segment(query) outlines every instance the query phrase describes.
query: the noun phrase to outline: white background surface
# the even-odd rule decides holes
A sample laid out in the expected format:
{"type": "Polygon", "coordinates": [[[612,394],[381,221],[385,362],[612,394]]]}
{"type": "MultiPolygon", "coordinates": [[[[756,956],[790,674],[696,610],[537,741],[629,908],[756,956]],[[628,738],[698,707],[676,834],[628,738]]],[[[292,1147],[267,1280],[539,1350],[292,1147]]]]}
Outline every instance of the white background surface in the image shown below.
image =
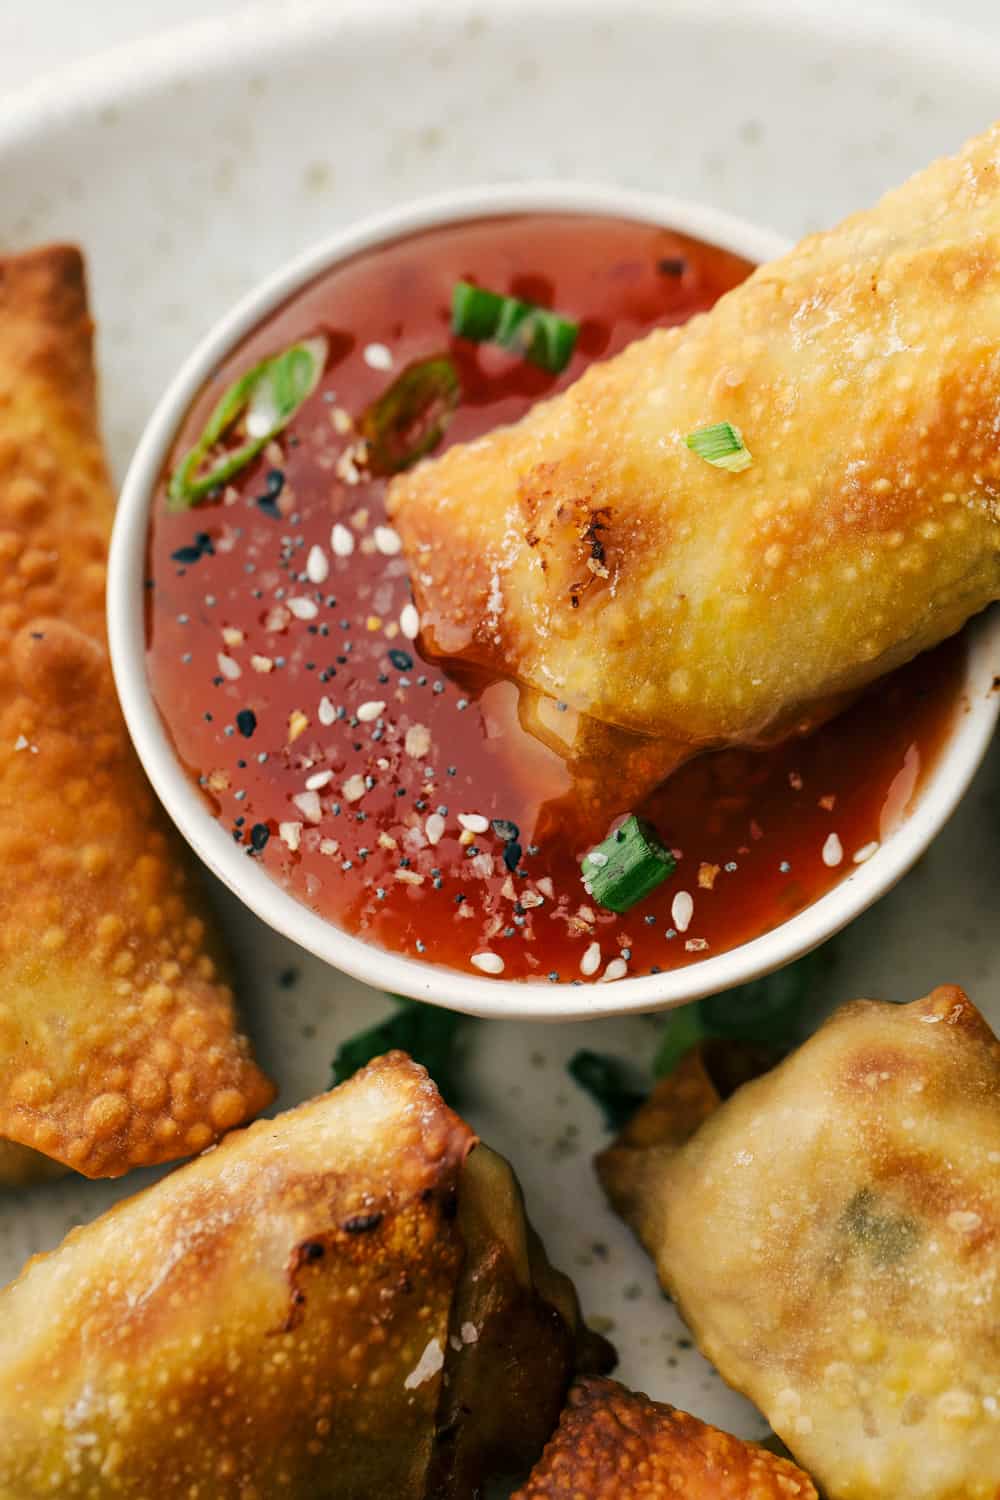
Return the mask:
{"type": "MultiPolygon", "coordinates": [[[[264,6],[256,0],[0,0],[0,95],[4,96],[55,67],[201,18],[225,15],[233,15],[235,26],[253,26],[255,12],[279,13],[283,0],[267,0],[264,6]]],[[[896,11],[904,22],[907,15],[919,14],[1000,34],[1000,9],[994,0],[881,0],[881,9],[896,11]]],[[[834,11],[842,16],[856,10],[870,13],[874,7],[865,0],[800,0],[802,10],[834,11]]],[[[339,0],[329,0],[331,11],[336,10],[339,0]]],[[[661,0],[666,11],[671,0],[661,0]]]]}

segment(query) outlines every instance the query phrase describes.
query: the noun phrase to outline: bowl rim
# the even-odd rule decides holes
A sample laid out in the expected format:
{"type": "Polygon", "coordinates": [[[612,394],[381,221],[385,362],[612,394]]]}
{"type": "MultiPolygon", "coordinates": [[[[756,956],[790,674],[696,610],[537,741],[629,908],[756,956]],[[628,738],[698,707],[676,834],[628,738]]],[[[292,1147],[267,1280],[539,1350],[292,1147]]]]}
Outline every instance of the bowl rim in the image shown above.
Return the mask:
{"type": "Polygon", "coordinates": [[[109,646],[115,682],[130,735],[153,788],[183,836],[210,870],[261,920],[332,966],[376,988],[479,1016],[522,1020],[569,1021],[665,1010],[741,984],[778,969],[827,940],[890,890],[918,859],[956,808],[986,751],[1000,710],[1000,695],[993,691],[993,665],[1000,660],[1000,611],[987,612],[969,630],[964,700],[913,811],[870,860],[856,867],[817,901],[769,931],[735,948],[657,975],[627,976],[612,983],[527,981],[474,975],[383,949],[338,927],[290,895],[257,863],[249,861],[207,809],[180,763],[152,696],[145,667],[144,578],[148,514],[166,455],[192,399],[224,356],[277,306],[335,264],[386,241],[445,224],[498,215],[546,211],[630,218],[676,230],[759,261],[775,258],[789,246],[785,237],[712,207],[662,194],[598,183],[533,181],[468,187],[424,197],[343,227],[294,257],[254,287],[214,324],[175,373],[147,421],[122,484],[109,556],[107,598],[109,646]]]}

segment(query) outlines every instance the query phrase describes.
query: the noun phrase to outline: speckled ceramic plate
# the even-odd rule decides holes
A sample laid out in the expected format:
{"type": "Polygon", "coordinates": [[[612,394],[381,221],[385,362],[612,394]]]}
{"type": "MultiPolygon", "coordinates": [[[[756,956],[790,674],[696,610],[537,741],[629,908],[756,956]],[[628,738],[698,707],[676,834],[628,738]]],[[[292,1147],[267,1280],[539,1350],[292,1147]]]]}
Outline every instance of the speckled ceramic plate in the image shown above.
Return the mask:
{"type": "MultiPolygon", "coordinates": [[[[999,57],[952,30],[887,19],[811,20],[808,6],[714,0],[486,0],[341,0],[337,3],[269,5],[84,65],[0,106],[0,247],[13,250],[58,235],[86,247],[99,326],[106,431],[118,473],[164,381],[219,311],[287,256],[359,214],[450,185],[522,177],[603,178],[705,201],[793,235],[829,222],[987,123],[995,113],[999,57]]],[[[470,1023],[466,1036],[468,1113],[483,1135],[516,1162],[535,1218],[553,1256],[575,1275],[588,1311],[619,1345],[622,1378],[742,1433],[760,1433],[762,1422],[691,1350],[644,1257],[603,1204],[588,1159],[604,1138],[596,1110],[565,1075],[565,1060],[581,1045],[647,1060],[658,1023],[634,1018],[552,1028],[522,1023],[470,1023]]],[[[1000,868],[1000,753],[994,752],[947,832],[897,890],[851,928],[816,1009],[861,993],[907,1000],[945,979],[964,984],[996,1023],[1000,1020],[1000,947],[995,938],[1000,868]]],[[[280,1082],[283,1106],[325,1087],[337,1040],[378,1016],[386,1000],[308,957],[258,923],[219,889],[219,906],[244,965],[244,995],[262,1060],[280,1082]]],[[[149,1175],[140,1173],[117,1185],[68,1182],[9,1197],[0,1207],[0,1271],[4,1276],[149,1175]]]]}

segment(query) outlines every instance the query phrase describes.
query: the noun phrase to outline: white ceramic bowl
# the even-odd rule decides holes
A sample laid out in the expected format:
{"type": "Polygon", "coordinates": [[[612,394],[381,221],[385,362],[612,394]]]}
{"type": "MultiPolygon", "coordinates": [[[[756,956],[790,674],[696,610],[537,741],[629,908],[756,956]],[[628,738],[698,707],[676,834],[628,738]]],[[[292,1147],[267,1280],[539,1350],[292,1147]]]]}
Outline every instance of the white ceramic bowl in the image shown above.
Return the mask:
{"type": "Polygon", "coordinates": [[[662,196],[597,185],[535,183],[527,185],[464,189],[372,217],[310,249],[258,286],[216,324],[174,377],[149,420],[129,468],[121,494],[111,551],[108,587],[109,636],[116,683],[132,738],[153,786],[182,833],[211,870],[259,917],[318,957],[376,987],[482,1016],[547,1020],[568,1020],[664,1009],[755,979],[788,963],[826,940],[890,890],[927,847],[960,801],[991,739],[1000,702],[992,682],[1000,664],[1000,611],[983,616],[972,628],[962,710],[913,811],[873,856],[812,905],[754,941],[672,972],[578,985],[482,978],[386,951],[340,929],[282,890],[259,864],[249,861],[210,813],[178,761],[152,699],[145,668],[144,581],[148,513],[165,458],[192,399],[231,347],[298,289],[345,258],[399,236],[448,222],[501,213],[551,211],[615,216],[663,225],[760,261],[773,258],[787,247],[777,235],[712,209],[662,196]]]}

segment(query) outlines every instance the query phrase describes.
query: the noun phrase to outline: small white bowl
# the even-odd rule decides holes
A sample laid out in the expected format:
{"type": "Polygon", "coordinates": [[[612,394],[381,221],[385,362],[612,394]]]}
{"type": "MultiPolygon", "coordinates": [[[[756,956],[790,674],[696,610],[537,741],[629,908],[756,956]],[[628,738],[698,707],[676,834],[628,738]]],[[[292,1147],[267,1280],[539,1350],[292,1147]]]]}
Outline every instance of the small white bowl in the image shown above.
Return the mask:
{"type": "Polygon", "coordinates": [[[370,218],[302,254],[247,295],[211,331],[174,377],[147,424],[127,474],[119,503],[109,563],[108,620],[113,669],[126,720],[141,761],[166,809],[204,863],[261,919],[328,963],[378,988],[482,1016],[543,1020],[571,1020],[664,1009],[750,981],[787,964],[832,936],[896,884],[936,836],[964,794],[993,734],[1000,700],[992,685],[1000,657],[1000,611],[983,616],[970,631],[964,704],[913,811],[868,862],[857,867],[823,897],[775,929],[736,948],[672,972],[576,985],[483,978],[390,952],[347,933],[282,890],[261,865],[248,860],[210,813],[179,763],[152,698],[145,668],[144,575],[149,508],[169,449],[193,398],[233,345],[307,282],[356,253],[417,230],[493,214],[552,211],[630,218],[677,230],[760,262],[776,257],[787,247],[779,236],[712,209],[663,196],[594,185],[538,183],[464,190],[435,197],[370,218]]]}

